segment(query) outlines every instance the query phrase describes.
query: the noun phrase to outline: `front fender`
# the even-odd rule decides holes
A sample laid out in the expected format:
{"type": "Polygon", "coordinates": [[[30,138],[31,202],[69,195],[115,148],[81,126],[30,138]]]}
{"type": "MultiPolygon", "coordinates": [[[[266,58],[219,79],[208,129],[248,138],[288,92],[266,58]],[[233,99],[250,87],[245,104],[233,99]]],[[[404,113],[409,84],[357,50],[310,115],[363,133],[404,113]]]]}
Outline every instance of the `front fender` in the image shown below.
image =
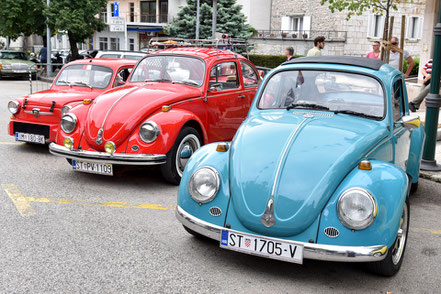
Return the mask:
{"type": "Polygon", "coordinates": [[[82,103],[74,105],[68,104],[65,105],[70,105],[73,107],[66,113],[73,113],[77,118],[77,124],[74,131],[69,134],[65,133],[59,126],[57,133],[55,142],[59,145],[63,145],[63,140],[67,137],[71,137],[74,141],[74,149],[79,148],[80,144],[80,139],[81,139],[84,128],[85,121],[88,113],[89,105],[83,105],[82,103]]]}
{"type": "Polygon", "coordinates": [[[361,170],[357,167],[348,174],[330,199],[323,211],[321,217],[318,234],[317,243],[322,244],[352,246],[364,246],[384,244],[390,248],[395,240],[407,194],[409,184],[407,175],[399,168],[392,164],[380,161],[371,161],[372,166],[372,170],[361,170]],[[344,191],[353,187],[358,187],[363,188],[370,192],[375,198],[377,205],[377,214],[375,219],[370,226],[362,230],[352,230],[346,227],[340,222],[337,212],[337,203],[340,196],[344,191]],[[325,235],[324,230],[328,227],[334,227],[340,232],[338,237],[332,238],[325,235]]]}
{"type": "Polygon", "coordinates": [[[227,212],[229,197],[229,151],[225,152],[220,152],[216,151],[217,143],[206,145],[196,151],[190,159],[186,166],[179,188],[178,197],[178,205],[188,213],[195,217],[210,223],[220,226],[224,226],[225,219],[227,212]],[[218,171],[220,179],[220,187],[217,195],[211,202],[200,204],[191,198],[188,187],[189,181],[194,172],[198,169],[205,166],[209,166],[216,169],[218,171]],[[220,216],[213,216],[209,213],[209,209],[216,206],[221,209],[222,212],[220,216]]]}

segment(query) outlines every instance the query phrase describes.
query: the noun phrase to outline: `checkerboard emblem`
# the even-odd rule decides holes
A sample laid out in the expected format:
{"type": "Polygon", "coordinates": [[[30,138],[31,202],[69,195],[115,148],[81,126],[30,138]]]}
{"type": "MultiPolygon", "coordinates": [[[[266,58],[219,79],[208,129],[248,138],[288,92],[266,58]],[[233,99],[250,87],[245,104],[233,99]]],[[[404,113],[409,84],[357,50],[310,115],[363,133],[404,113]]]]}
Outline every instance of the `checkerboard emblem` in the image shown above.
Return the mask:
{"type": "Polygon", "coordinates": [[[245,238],[245,246],[248,247],[251,245],[251,240],[247,238],[246,240],[245,238]]]}

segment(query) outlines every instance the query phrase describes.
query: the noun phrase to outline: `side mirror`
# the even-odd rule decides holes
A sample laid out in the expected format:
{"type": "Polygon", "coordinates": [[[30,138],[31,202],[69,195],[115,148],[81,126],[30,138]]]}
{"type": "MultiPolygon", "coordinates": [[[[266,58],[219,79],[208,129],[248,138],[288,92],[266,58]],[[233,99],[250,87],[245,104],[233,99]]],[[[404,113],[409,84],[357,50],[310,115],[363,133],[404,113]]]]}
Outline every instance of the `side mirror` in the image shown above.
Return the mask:
{"type": "Polygon", "coordinates": [[[212,84],[207,91],[208,92],[214,92],[221,91],[222,89],[222,85],[219,83],[214,83],[216,84],[212,84]]]}
{"type": "Polygon", "coordinates": [[[418,115],[408,115],[407,116],[403,116],[399,121],[396,122],[399,124],[403,124],[401,125],[405,128],[411,129],[415,129],[418,128],[421,124],[421,122],[418,115]]]}

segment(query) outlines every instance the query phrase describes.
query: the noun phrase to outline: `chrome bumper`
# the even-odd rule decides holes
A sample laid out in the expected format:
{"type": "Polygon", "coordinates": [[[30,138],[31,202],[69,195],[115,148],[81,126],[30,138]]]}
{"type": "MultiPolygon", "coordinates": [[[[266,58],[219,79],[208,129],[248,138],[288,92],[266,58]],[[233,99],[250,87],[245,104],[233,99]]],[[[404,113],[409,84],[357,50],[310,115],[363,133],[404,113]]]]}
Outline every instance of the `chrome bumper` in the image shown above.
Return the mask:
{"type": "MultiPolygon", "coordinates": [[[[388,251],[386,245],[364,246],[349,246],[327,245],[298,242],[294,244],[302,244],[304,248],[304,258],[328,261],[343,262],[369,262],[380,261],[384,259],[388,251]]],[[[202,235],[221,242],[221,231],[226,228],[215,225],[209,223],[194,217],[185,211],[179,206],[177,206],[176,215],[177,219],[185,226],[194,231],[202,235]]],[[[283,238],[282,242],[290,242],[284,239],[283,238]]]]}
{"type": "Polygon", "coordinates": [[[103,152],[98,152],[82,150],[71,150],[52,142],[49,146],[49,150],[51,154],[67,158],[74,160],[78,160],[99,162],[115,164],[126,165],[157,165],[166,163],[166,155],[135,154],[125,154],[117,153],[111,154],[103,152]]]}

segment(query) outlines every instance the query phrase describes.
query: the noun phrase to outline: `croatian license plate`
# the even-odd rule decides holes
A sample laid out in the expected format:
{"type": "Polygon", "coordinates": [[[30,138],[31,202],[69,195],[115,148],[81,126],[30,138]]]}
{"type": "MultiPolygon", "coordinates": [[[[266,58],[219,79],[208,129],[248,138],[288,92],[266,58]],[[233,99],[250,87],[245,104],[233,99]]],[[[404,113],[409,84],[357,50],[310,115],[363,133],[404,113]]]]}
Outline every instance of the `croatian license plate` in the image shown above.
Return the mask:
{"type": "Polygon", "coordinates": [[[264,257],[302,264],[303,262],[303,245],[290,242],[285,242],[280,240],[270,239],[258,236],[253,236],[227,230],[222,230],[222,236],[220,244],[221,248],[242,252],[254,255],[264,256],[264,257]]]}
{"type": "Polygon", "coordinates": [[[44,135],[31,134],[25,133],[16,132],[15,135],[16,135],[15,137],[16,141],[21,141],[28,142],[32,143],[45,144],[45,139],[44,135]]]}
{"type": "Polygon", "coordinates": [[[112,176],[113,174],[113,168],[112,164],[104,163],[86,162],[84,161],[72,160],[72,166],[74,170],[82,172],[92,173],[96,174],[112,176]]]}

